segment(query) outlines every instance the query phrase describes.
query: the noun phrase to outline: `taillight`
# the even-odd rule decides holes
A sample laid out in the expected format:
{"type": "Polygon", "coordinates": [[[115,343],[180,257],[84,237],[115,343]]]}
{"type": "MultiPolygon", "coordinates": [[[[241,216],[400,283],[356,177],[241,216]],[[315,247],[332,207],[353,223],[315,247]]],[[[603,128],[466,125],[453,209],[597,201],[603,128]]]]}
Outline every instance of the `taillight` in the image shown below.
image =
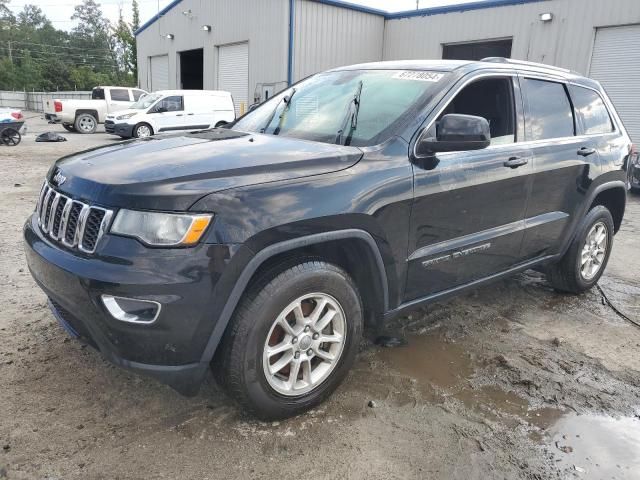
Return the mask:
{"type": "Polygon", "coordinates": [[[56,113],[61,112],[62,110],[62,102],[56,100],[55,102],[54,100],[54,108],[56,113]]]}
{"type": "Polygon", "coordinates": [[[22,120],[23,118],[23,114],[20,112],[12,112],[11,115],[14,119],[18,120],[22,120]]]}

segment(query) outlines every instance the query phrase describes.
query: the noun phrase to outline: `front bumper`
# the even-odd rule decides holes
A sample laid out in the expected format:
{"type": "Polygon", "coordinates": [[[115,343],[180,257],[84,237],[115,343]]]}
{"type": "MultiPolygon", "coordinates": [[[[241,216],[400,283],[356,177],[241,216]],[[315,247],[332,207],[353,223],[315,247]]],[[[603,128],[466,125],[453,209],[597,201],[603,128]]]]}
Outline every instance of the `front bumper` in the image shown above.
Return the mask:
{"type": "Polygon", "coordinates": [[[133,137],[133,130],[134,126],[124,123],[116,123],[112,120],[106,120],[105,123],[105,131],[110,134],[117,135],[125,138],[129,138],[133,137]]]}
{"type": "Polygon", "coordinates": [[[190,249],[149,249],[132,239],[107,235],[101,240],[99,251],[91,255],[69,250],[55,243],[41,232],[34,214],[27,221],[24,228],[25,253],[32,276],[49,298],[55,315],[64,327],[97,348],[105,358],[117,365],[155,378],[186,395],[195,394],[207,371],[210,359],[203,358],[203,352],[218,319],[210,313],[215,309],[214,289],[223,269],[232,254],[228,246],[202,244],[190,249]],[[110,315],[100,299],[102,294],[157,301],[163,305],[157,321],[150,325],[133,324],[117,320],[110,315]]]}

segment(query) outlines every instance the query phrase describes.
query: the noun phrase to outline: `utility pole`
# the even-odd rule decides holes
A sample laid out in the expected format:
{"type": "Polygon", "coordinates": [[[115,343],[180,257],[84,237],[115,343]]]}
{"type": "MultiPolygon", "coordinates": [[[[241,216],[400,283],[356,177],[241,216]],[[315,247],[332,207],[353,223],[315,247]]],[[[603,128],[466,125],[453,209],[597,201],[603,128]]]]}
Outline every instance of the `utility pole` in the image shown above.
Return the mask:
{"type": "Polygon", "coordinates": [[[8,44],[8,56],[12,65],[13,65],[12,48],[12,43],[9,39],[8,44]]]}

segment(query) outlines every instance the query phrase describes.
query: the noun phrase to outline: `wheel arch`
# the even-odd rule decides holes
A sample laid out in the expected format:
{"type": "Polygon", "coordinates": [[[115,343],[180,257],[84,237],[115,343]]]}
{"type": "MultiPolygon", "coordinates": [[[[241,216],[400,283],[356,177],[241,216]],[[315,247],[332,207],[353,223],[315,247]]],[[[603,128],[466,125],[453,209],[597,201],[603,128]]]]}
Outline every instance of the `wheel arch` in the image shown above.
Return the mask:
{"type": "Polygon", "coordinates": [[[609,182],[602,185],[593,192],[590,199],[588,211],[599,205],[606,207],[612,215],[614,223],[614,233],[618,232],[621,226],[626,206],[626,187],[624,182],[609,182]]]}
{"type": "Polygon", "coordinates": [[[358,286],[365,305],[365,314],[372,316],[389,310],[389,286],[385,266],[379,249],[374,239],[368,232],[358,229],[348,229],[319,233],[284,241],[268,246],[252,257],[239,276],[224,306],[203,352],[201,362],[207,363],[211,361],[238,304],[252,282],[268,271],[294,258],[321,258],[342,267],[351,275],[358,286]],[[354,268],[357,262],[365,260],[362,268],[354,268]]]}
{"type": "Polygon", "coordinates": [[[77,110],[76,110],[74,119],[77,119],[78,116],[83,114],[87,114],[92,115],[95,119],[97,123],[100,123],[99,115],[97,111],[98,110],[86,109],[79,109],[77,110]]]}

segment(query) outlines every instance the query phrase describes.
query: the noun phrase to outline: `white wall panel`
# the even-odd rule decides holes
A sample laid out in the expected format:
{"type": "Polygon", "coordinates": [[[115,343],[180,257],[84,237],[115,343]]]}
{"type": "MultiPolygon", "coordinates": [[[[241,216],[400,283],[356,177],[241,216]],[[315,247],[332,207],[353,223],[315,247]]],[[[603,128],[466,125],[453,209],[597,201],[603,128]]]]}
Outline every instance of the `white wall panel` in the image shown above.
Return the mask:
{"type": "Polygon", "coordinates": [[[386,22],[383,59],[387,60],[406,59],[442,59],[442,44],[513,37],[512,58],[551,64],[571,69],[584,74],[588,73],[596,27],[640,23],[640,0],[550,0],[538,2],[426,16],[392,19],[386,22]],[[546,23],[539,21],[540,13],[553,13],[553,21],[546,23]]]}
{"type": "Polygon", "coordinates": [[[287,81],[288,31],[288,20],[289,4],[288,0],[183,0],[137,36],[138,52],[139,80],[141,88],[150,88],[149,57],[168,54],[169,66],[169,88],[179,88],[179,51],[204,48],[204,89],[217,89],[218,46],[248,41],[249,47],[249,90],[252,97],[258,82],[271,83],[287,81]],[[211,25],[213,31],[207,32],[202,30],[202,25],[211,25]],[[170,33],[174,35],[174,39],[170,40],[165,37],[170,33]]]}
{"type": "Polygon", "coordinates": [[[311,74],[332,68],[351,64],[382,60],[384,32],[384,17],[377,15],[324,4],[310,0],[296,0],[294,10],[295,15],[294,30],[294,82],[311,74]]]}

